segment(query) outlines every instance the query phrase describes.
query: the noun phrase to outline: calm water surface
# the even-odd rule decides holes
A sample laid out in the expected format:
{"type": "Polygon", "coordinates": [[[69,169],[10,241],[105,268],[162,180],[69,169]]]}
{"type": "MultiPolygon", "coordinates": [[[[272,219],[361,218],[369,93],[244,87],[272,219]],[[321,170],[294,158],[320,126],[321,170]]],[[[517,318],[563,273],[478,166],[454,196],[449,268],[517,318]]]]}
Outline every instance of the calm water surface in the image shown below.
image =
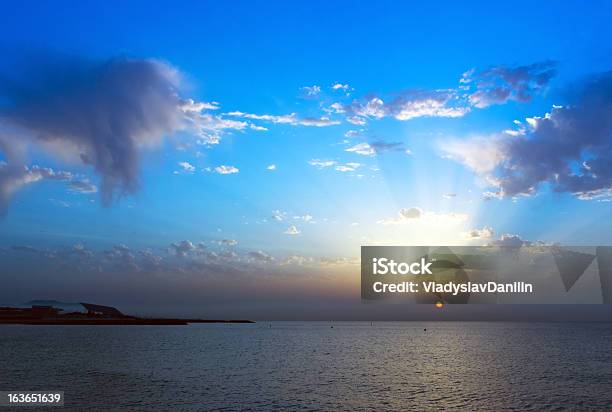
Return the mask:
{"type": "Polygon", "coordinates": [[[429,323],[404,322],[374,323],[279,322],[252,325],[129,326],[0,326],[0,390],[64,390],[67,410],[221,410],[441,410],[612,410],[612,324],[528,323],[429,323]]]}

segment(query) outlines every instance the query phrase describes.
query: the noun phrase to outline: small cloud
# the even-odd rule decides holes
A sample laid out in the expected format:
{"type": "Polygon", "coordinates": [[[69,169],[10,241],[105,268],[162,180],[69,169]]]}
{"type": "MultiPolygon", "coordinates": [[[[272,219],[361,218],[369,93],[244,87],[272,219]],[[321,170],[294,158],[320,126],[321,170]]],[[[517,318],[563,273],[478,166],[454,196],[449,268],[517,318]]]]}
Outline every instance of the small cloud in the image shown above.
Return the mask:
{"type": "Polygon", "coordinates": [[[348,162],[350,163],[340,164],[336,165],[335,170],[341,172],[352,172],[356,170],[357,168],[361,167],[361,163],[352,162],[348,162]]]}
{"type": "Polygon", "coordinates": [[[311,97],[309,98],[315,97],[319,95],[321,91],[321,87],[317,85],[313,85],[315,86],[306,86],[301,88],[301,91],[304,97],[311,97]]]}
{"type": "Polygon", "coordinates": [[[271,164],[267,166],[266,169],[270,171],[275,171],[277,168],[276,164],[271,164]]]}
{"type": "Polygon", "coordinates": [[[325,127],[340,124],[339,121],[329,119],[328,117],[315,118],[311,117],[303,118],[299,118],[296,113],[292,113],[285,115],[275,115],[265,114],[261,115],[249,113],[245,113],[238,111],[230,112],[225,114],[234,117],[240,117],[248,119],[265,121],[277,124],[287,124],[295,126],[304,126],[325,127]]]}
{"type": "Polygon", "coordinates": [[[420,208],[416,207],[412,207],[410,208],[404,208],[400,209],[399,214],[402,219],[417,219],[421,217],[423,213],[423,212],[420,208]]]}
{"type": "Polygon", "coordinates": [[[347,116],[346,120],[350,123],[358,126],[362,126],[366,124],[366,120],[362,117],[353,115],[354,116],[347,116]]]}
{"type": "Polygon", "coordinates": [[[352,90],[352,89],[349,84],[336,83],[331,86],[331,88],[334,90],[340,90],[347,91],[352,90]]]}
{"type": "Polygon", "coordinates": [[[291,235],[298,235],[302,232],[294,225],[290,225],[284,232],[284,234],[291,235]]]}
{"type": "Polygon", "coordinates": [[[331,160],[327,160],[313,159],[307,162],[309,163],[309,164],[319,169],[330,167],[335,165],[338,162],[331,160]]]}
{"type": "Polygon", "coordinates": [[[185,112],[195,112],[199,113],[205,110],[217,110],[220,108],[218,102],[197,102],[190,98],[185,100],[179,105],[179,109],[185,112]]]}
{"type": "MultiPolygon", "coordinates": [[[[354,153],[366,156],[373,156],[384,152],[393,151],[401,151],[403,148],[403,143],[399,142],[391,142],[377,141],[370,143],[360,143],[349,148],[345,149],[345,151],[354,153]]],[[[409,150],[407,154],[412,154],[409,150]]]]}
{"type": "Polygon", "coordinates": [[[316,118],[308,117],[302,119],[298,121],[298,124],[303,126],[307,126],[324,127],[329,126],[336,125],[340,124],[340,122],[335,120],[332,120],[327,117],[316,118]]]}
{"type": "MultiPolygon", "coordinates": [[[[179,242],[170,244],[170,251],[177,256],[181,257],[185,257],[188,253],[193,251],[197,248],[190,240],[184,240],[179,242]]],[[[119,246],[115,246],[116,250],[119,246]]]]}
{"type": "Polygon", "coordinates": [[[494,233],[493,229],[490,227],[485,226],[481,229],[474,229],[464,234],[466,238],[471,239],[488,239],[492,237],[494,233]]]}
{"type": "Polygon", "coordinates": [[[178,164],[183,170],[184,171],[188,173],[193,173],[196,169],[195,167],[188,162],[186,161],[181,161],[183,162],[178,162],[178,164]]]}
{"type": "Polygon", "coordinates": [[[344,135],[345,137],[350,138],[360,136],[363,132],[363,130],[348,130],[344,135]]]}
{"type": "Polygon", "coordinates": [[[329,106],[329,108],[324,108],[323,110],[328,113],[333,113],[340,114],[345,113],[345,109],[343,104],[336,102],[329,106]]]}
{"type": "Polygon", "coordinates": [[[256,125],[252,123],[251,122],[249,127],[253,130],[260,131],[268,131],[269,129],[263,126],[256,125]]]}
{"type": "Polygon", "coordinates": [[[226,165],[222,165],[217,167],[216,168],[215,166],[214,171],[219,174],[234,174],[239,173],[239,169],[233,166],[226,165]]]}
{"type": "Polygon", "coordinates": [[[376,154],[376,152],[373,147],[372,147],[367,143],[362,143],[355,145],[344,150],[346,151],[351,152],[365,156],[372,156],[376,154]]]}

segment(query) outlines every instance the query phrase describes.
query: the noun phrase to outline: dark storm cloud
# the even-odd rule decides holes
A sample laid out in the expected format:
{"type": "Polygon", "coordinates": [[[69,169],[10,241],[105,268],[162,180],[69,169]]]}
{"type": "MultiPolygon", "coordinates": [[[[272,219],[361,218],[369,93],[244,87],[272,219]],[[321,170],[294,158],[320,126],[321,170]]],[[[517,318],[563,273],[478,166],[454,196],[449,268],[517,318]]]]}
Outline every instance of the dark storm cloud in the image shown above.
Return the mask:
{"type": "Polygon", "coordinates": [[[612,189],[612,72],[607,72],[587,81],[574,104],[564,107],[556,107],[545,117],[529,119],[533,129],[528,135],[505,139],[501,144],[501,149],[504,159],[497,173],[503,194],[510,196],[533,191],[540,183],[549,182],[556,192],[571,192],[582,198],[594,197],[612,189]]]}
{"type": "MultiPolygon", "coordinates": [[[[10,74],[0,73],[0,147],[7,161],[0,177],[0,187],[15,185],[14,181],[24,177],[18,173],[20,157],[10,152],[7,147],[30,141],[41,145],[53,152],[73,158],[93,167],[101,177],[101,197],[106,205],[116,197],[135,192],[139,186],[139,161],[138,148],[156,143],[163,135],[176,129],[180,121],[177,72],[168,65],[159,61],[122,58],[101,62],[56,55],[41,55],[29,58],[11,68],[10,74]]],[[[7,190],[3,190],[2,200],[6,208],[7,190]]]]}
{"type": "Polygon", "coordinates": [[[526,124],[519,122],[519,130],[512,130],[487,138],[480,137],[459,141],[445,141],[442,148],[448,157],[458,160],[476,172],[485,176],[488,182],[497,187],[497,191],[488,191],[484,193],[485,198],[500,198],[534,194],[544,183],[557,192],[569,192],[582,199],[612,196],[612,70],[592,77],[584,81],[569,98],[570,103],[565,106],[553,106],[552,111],[541,117],[526,118],[526,124]]]}

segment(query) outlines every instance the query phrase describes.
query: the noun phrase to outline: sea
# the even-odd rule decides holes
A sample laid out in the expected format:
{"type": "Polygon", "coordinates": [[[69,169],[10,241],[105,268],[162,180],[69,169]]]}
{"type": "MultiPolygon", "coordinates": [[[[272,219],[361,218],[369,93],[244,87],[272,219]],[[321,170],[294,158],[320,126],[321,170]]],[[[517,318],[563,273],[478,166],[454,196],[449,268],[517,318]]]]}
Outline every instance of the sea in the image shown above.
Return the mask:
{"type": "Polygon", "coordinates": [[[512,410],[612,410],[612,323],[358,322],[259,322],[255,324],[197,324],[186,326],[36,326],[0,325],[0,391],[64,391],[64,407],[56,410],[92,411],[123,410],[135,411],[280,410],[336,411],[441,410],[497,411],[512,410]]]}

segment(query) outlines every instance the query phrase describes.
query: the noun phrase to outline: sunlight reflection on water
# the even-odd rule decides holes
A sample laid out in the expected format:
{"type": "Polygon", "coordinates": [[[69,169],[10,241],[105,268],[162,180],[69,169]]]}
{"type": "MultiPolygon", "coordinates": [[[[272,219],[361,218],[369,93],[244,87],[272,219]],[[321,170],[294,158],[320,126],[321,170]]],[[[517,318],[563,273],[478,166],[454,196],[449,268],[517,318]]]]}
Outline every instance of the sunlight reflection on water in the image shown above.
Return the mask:
{"type": "Polygon", "coordinates": [[[66,409],[82,410],[86,408],[104,410],[124,407],[132,410],[171,409],[175,410],[242,409],[310,409],[341,410],[456,409],[485,410],[522,409],[612,409],[612,383],[611,324],[530,323],[450,323],[386,322],[382,323],[334,322],[298,322],[262,322],[254,325],[192,325],[185,327],[0,326],[0,390],[64,390],[66,409]]]}

